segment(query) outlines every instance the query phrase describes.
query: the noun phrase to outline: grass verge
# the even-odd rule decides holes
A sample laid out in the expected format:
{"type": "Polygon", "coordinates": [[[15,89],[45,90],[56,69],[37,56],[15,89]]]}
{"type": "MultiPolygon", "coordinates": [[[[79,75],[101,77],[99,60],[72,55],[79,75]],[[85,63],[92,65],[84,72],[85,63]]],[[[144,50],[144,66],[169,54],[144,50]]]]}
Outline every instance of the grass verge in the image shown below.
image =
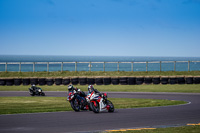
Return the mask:
{"type": "Polygon", "coordinates": [[[198,76],[200,75],[200,71],[189,71],[191,72],[185,71],[178,71],[176,72],[172,71],[162,72],[158,71],[142,72],[132,72],[118,71],[120,72],[115,71],[111,72],[111,71],[106,72],[100,71],[91,71],[93,72],[85,71],[76,71],[78,72],[70,71],[65,71],[61,72],[0,72],[0,77],[61,77],[78,76],[178,76],[182,75],[187,76],[198,76]]]}
{"type": "MultiPolygon", "coordinates": [[[[67,111],[72,111],[72,109],[66,97],[0,97],[0,114],[8,114],[27,113],[47,112],[67,111]]],[[[164,100],[146,99],[141,99],[123,98],[109,98],[113,103],[116,109],[127,108],[134,108],[145,107],[164,106],[171,105],[184,104],[187,102],[183,101],[164,100]]]]}
{"type": "MultiPolygon", "coordinates": [[[[101,92],[171,92],[188,93],[200,93],[200,84],[190,84],[192,85],[187,84],[183,85],[178,85],[179,84],[175,85],[94,85],[94,88],[98,89],[101,92]]],[[[22,86],[0,86],[0,91],[28,91],[28,88],[31,86],[26,86],[20,85],[22,86]]],[[[42,91],[67,91],[67,86],[62,86],[64,85],[59,86],[53,85],[54,86],[50,86],[44,85],[46,86],[37,86],[40,87],[44,90],[42,91]]],[[[87,91],[87,85],[74,85],[74,86],[79,88],[84,91],[87,91]]]]}
{"type": "Polygon", "coordinates": [[[199,133],[200,131],[200,126],[198,125],[194,125],[196,126],[189,126],[173,127],[164,128],[148,129],[130,129],[118,131],[110,131],[108,132],[119,133],[123,133],[121,132],[126,133],[199,133]]]}

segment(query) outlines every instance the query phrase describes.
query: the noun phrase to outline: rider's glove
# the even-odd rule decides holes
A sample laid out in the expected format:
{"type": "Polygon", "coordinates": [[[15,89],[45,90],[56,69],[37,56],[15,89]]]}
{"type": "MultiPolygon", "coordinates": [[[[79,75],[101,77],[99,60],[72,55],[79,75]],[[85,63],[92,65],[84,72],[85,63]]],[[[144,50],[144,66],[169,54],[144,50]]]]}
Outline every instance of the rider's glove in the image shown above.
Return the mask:
{"type": "Polygon", "coordinates": [[[87,102],[90,102],[89,98],[86,98],[87,102]]]}

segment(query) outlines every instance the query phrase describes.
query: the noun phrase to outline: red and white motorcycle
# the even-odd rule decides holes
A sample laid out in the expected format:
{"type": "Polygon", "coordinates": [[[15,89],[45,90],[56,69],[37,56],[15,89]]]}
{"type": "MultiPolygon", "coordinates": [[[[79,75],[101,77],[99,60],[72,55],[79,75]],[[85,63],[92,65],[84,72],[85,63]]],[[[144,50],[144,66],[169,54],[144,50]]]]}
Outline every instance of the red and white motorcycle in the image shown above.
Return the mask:
{"type": "Polygon", "coordinates": [[[90,103],[90,107],[94,113],[98,113],[103,111],[114,112],[114,106],[112,102],[108,100],[107,99],[107,93],[102,93],[102,96],[98,95],[100,94],[95,94],[94,90],[91,94],[88,94],[86,100],[90,103]]]}

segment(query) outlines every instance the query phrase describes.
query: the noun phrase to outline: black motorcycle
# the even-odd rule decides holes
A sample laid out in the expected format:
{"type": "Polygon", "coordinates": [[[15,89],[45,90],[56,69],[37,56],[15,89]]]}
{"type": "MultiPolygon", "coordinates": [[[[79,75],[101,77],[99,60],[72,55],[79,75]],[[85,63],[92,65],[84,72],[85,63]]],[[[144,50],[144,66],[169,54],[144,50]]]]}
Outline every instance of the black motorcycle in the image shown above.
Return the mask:
{"type": "Polygon", "coordinates": [[[45,96],[45,94],[40,87],[30,87],[29,90],[30,95],[33,96],[37,95],[38,96],[45,96]]]}
{"type": "Polygon", "coordinates": [[[86,101],[85,97],[82,97],[80,96],[76,93],[71,92],[69,93],[68,94],[68,98],[67,99],[70,103],[73,110],[77,112],[81,110],[90,110],[91,111],[92,110],[89,105],[90,104],[86,101]]]}

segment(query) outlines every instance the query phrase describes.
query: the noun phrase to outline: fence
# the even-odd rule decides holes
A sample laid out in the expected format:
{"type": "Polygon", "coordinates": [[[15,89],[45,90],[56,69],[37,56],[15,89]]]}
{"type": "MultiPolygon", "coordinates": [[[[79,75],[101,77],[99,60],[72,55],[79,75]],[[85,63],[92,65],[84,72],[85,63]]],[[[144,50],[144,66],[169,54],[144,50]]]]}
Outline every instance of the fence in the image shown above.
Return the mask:
{"type": "Polygon", "coordinates": [[[6,71],[4,72],[11,71],[26,72],[30,71],[34,72],[41,71],[48,71],[46,72],[53,71],[103,71],[147,71],[145,72],[152,71],[200,71],[200,61],[156,61],[150,62],[146,61],[148,62],[0,62],[0,71],[6,71]]]}

